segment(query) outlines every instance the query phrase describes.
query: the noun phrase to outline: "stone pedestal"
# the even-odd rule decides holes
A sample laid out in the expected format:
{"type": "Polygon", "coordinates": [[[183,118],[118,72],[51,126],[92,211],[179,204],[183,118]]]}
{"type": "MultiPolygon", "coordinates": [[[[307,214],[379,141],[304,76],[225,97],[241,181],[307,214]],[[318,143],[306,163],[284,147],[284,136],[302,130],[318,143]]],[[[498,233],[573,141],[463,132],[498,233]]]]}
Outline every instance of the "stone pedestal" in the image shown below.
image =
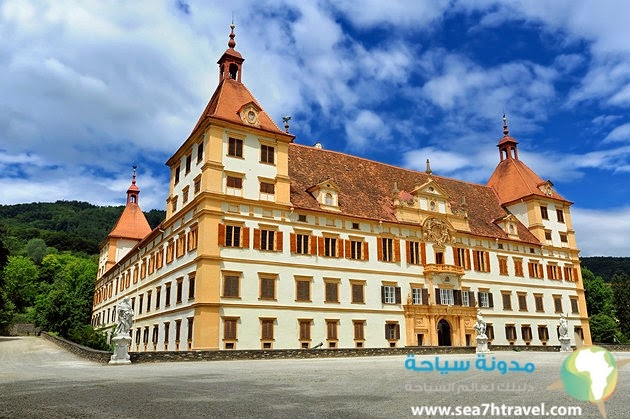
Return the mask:
{"type": "Polygon", "coordinates": [[[487,336],[483,335],[481,336],[477,336],[476,339],[477,345],[476,349],[476,353],[488,353],[490,352],[488,348],[488,340],[487,336]]]}
{"type": "Polygon", "coordinates": [[[560,353],[561,352],[573,352],[573,350],[571,346],[571,339],[568,337],[560,337],[559,339],[561,343],[560,353]]]}
{"type": "Polygon", "coordinates": [[[128,336],[117,336],[112,339],[114,343],[114,352],[110,359],[109,364],[131,364],[129,353],[128,355],[128,347],[131,342],[131,338],[128,336]]]}

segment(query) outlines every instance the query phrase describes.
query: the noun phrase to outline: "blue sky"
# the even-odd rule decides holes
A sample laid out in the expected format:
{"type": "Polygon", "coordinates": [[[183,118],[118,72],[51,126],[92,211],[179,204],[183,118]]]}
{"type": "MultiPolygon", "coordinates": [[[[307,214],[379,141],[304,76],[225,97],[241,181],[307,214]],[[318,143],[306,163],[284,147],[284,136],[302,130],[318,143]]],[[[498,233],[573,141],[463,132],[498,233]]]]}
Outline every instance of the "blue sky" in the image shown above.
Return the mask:
{"type": "Polygon", "coordinates": [[[319,141],[327,148],[422,171],[428,157],[436,174],[484,184],[499,161],[496,145],[502,134],[502,113],[507,114],[511,135],[519,141],[519,157],[574,204],[571,211],[582,255],[630,256],[630,33],[630,2],[550,1],[326,1],[300,2],[279,0],[218,2],[206,1],[1,1],[0,8],[0,204],[77,199],[99,204],[123,204],[133,164],[137,164],[141,207],[164,209],[168,186],[168,171],[164,163],[188,136],[219,80],[216,62],[227,46],[229,24],[234,14],[237,48],[245,58],[242,79],[279,126],[283,115],[292,115],[291,130],[298,143],[311,145],[319,141]]]}

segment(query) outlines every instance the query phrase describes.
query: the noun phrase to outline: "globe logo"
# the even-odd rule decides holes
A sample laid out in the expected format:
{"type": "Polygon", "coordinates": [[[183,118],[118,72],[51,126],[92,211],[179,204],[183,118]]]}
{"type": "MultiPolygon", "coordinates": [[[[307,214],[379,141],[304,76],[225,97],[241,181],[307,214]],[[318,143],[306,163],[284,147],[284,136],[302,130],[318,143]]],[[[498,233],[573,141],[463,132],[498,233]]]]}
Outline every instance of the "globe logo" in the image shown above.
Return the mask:
{"type": "Polygon", "coordinates": [[[569,395],[578,400],[596,403],[602,402],[608,399],[613,393],[617,383],[618,375],[616,362],[611,353],[607,350],[598,346],[583,347],[578,349],[565,359],[561,368],[561,380],[565,390],[569,395]]]}

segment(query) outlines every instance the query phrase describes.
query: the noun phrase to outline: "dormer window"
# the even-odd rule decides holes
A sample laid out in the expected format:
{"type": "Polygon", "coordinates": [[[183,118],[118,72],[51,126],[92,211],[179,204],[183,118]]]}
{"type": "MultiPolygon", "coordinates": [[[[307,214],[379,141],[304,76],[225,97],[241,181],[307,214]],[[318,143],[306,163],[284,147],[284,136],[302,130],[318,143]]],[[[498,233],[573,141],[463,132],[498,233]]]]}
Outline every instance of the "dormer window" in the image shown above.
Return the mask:
{"type": "Polygon", "coordinates": [[[329,180],[320,183],[311,187],[306,191],[310,192],[320,205],[321,208],[335,211],[339,211],[339,199],[338,195],[339,189],[335,182],[329,179],[329,180]]]}
{"type": "Polygon", "coordinates": [[[334,205],[333,196],[331,193],[326,193],[325,198],[325,205],[332,206],[334,205]]]}

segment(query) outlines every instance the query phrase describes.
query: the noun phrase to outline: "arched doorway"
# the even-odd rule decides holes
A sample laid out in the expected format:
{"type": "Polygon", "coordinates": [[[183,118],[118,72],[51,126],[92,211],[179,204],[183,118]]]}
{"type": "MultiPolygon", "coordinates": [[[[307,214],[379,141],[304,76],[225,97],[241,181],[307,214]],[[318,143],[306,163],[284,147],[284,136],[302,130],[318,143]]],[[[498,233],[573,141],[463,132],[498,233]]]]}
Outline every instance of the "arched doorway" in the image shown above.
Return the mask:
{"type": "Polygon", "coordinates": [[[452,346],[451,339],[451,328],[449,324],[446,320],[442,319],[437,323],[438,339],[438,346],[452,346]]]}

